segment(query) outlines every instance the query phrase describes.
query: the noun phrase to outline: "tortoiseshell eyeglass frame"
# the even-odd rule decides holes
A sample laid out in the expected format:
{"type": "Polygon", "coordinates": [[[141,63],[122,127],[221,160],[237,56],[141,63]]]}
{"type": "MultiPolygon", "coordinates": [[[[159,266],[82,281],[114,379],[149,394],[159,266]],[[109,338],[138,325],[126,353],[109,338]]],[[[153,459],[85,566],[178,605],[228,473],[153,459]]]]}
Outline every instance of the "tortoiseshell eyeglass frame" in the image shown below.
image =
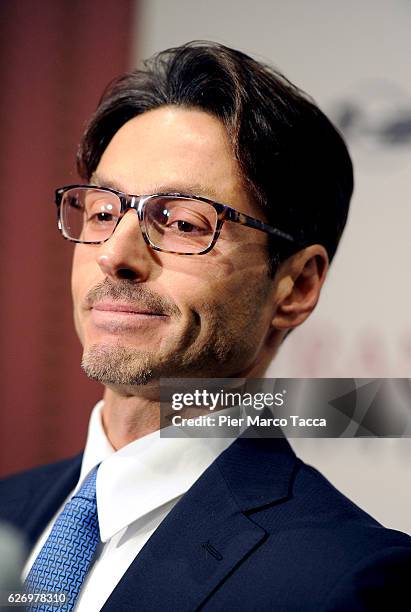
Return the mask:
{"type": "Polygon", "coordinates": [[[107,241],[113,234],[117,226],[127,211],[132,209],[137,212],[141,231],[146,244],[157,251],[181,255],[200,255],[208,253],[215,246],[225,221],[229,221],[259,230],[287,242],[289,246],[294,245],[295,250],[298,250],[299,244],[291,235],[266,223],[240,212],[229,206],[200,196],[175,192],[138,195],[127,194],[108,187],[101,187],[94,185],[75,184],[58,188],[55,192],[55,201],[58,211],[58,228],[64,238],[73,242],[84,244],[101,244],[107,241]],[[217,220],[212,240],[205,250],[194,253],[189,253],[166,250],[152,243],[146,230],[144,212],[145,206],[153,197],[168,197],[174,199],[181,199],[202,202],[211,205],[217,213],[217,220]],[[66,192],[73,189],[92,189],[110,193],[116,195],[119,199],[121,207],[119,218],[110,235],[102,241],[85,241],[72,238],[65,234],[61,219],[60,211],[63,197],[66,192]]]}

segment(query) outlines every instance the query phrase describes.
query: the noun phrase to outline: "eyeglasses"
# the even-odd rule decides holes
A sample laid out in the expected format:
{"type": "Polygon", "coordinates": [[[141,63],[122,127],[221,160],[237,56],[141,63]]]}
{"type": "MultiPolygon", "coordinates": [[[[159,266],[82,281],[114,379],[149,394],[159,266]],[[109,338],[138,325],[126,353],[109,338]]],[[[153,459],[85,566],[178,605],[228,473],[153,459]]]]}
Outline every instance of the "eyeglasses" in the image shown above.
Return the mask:
{"type": "Polygon", "coordinates": [[[112,189],[83,185],[70,185],[56,190],[55,199],[58,210],[58,227],[64,238],[78,243],[89,244],[100,244],[108,240],[127,211],[132,209],[137,212],[140,226],[145,242],[152,248],[158,251],[182,255],[205,254],[213,248],[220,234],[224,222],[229,221],[253,228],[274,236],[289,243],[297,243],[292,236],[261,221],[239,212],[229,206],[201,197],[176,193],[163,193],[148,195],[129,195],[112,189]]]}

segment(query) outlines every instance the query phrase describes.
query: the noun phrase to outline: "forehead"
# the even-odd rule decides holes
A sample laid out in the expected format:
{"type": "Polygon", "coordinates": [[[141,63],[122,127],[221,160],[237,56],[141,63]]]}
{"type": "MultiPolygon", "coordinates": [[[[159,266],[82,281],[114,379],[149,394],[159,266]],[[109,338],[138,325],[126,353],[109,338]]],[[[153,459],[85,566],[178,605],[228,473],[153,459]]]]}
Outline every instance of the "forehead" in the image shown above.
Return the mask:
{"type": "Polygon", "coordinates": [[[95,177],[101,184],[108,184],[128,193],[143,194],[172,190],[200,195],[225,203],[250,214],[254,214],[244,187],[238,163],[234,156],[229,138],[223,123],[217,117],[200,110],[167,106],[147,112],[132,119],[123,125],[113,137],[103,154],[96,170],[95,177]]]}

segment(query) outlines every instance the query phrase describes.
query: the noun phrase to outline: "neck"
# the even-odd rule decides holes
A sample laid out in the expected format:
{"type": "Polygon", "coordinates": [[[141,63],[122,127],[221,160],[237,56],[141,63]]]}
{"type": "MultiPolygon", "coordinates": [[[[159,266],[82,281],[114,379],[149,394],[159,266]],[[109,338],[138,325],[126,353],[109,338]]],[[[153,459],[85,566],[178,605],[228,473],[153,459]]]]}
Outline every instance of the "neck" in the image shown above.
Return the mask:
{"type": "Polygon", "coordinates": [[[111,444],[116,451],[131,442],[158,430],[160,425],[160,413],[158,397],[152,396],[150,394],[140,395],[120,393],[116,390],[106,387],[104,395],[104,405],[102,414],[103,426],[106,434],[111,444]]]}

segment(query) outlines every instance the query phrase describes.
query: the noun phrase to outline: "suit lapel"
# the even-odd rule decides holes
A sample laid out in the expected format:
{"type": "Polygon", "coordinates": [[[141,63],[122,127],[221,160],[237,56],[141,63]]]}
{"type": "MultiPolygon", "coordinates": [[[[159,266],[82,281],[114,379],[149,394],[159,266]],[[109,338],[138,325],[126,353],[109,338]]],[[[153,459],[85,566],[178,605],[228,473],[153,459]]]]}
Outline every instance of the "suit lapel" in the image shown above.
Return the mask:
{"type": "Polygon", "coordinates": [[[268,504],[282,501],[288,497],[291,477],[297,459],[285,439],[253,439],[239,438],[211,465],[168,515],[143,548],[103,607],[104,612],[133,611],[138,607],[146,612],[162,609],[166,603],[169,609],[188,610],[192,611],[202,604],[246,556],[259,546],[267,536],[264,529],[247,517],[246,512],[268,504]]]}

